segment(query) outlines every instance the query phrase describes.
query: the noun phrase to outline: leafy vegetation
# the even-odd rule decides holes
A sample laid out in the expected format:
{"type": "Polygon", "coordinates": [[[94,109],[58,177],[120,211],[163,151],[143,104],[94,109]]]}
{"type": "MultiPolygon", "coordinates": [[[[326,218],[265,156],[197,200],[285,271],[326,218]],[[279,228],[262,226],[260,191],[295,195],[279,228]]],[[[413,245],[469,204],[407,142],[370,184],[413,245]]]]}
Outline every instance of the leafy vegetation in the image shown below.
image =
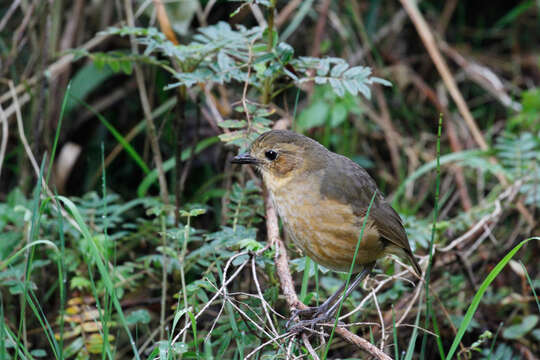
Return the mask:
{"type": "MultiPolygon", "coordinates": [[[[438,60],[421,45],[426,36],[413,25],[416,15],[401,8],[400,3],[260,0],[222,2],[190,0],[171,4],[160,1],[52,1],[17,1],[0,6],[0,324],[0,359],[181,359],[365,358],[377,353],[346,342],[329,327],[304,335],[289,332],[286,325],[291,310],[285,301],[282,269],[276,267],[277,245],[270,242],[268,200],[257,173],[231,165],[232,156],[245,149],[260,134],[272,128],[289,128],[316,139],[328,148],[349,157],[368,170],[401,214],[414,251],[429,272],[429,284],[420,282],[393,258],[380,259],[371,278],[339,306],[348,330],[398,359],[487,359],[534,358],[540,351],[540,287],[538,257],[540,190],[540,81],[538,6],[534,1],[483,6],[478,2],[420,3],[420,10],[436,37],[436,47],[448,60],[451,75],[472,114],[472,125],[434,63],[438,60]]],[[[350,278],[350,274],[336,274],[312,262],[288,241],[289,266],[300,298],[307,305],[319,304],[350,278]]]]}

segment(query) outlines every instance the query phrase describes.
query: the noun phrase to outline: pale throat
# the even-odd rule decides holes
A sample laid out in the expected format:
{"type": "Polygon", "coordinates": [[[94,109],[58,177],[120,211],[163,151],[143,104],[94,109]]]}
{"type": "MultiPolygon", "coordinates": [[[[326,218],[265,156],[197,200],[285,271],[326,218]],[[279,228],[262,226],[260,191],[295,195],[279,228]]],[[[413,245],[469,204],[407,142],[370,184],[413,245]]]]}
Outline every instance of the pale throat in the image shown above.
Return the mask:
{"type": "Polygon", "coordinates": [[[267,171],[262,171],[263,180],[267,188],[273,195],[277,195],[284,190],[285,186],[293,180],[295,176],[286,176],[282,177],[280,176],[276,176],[267,171]]]}

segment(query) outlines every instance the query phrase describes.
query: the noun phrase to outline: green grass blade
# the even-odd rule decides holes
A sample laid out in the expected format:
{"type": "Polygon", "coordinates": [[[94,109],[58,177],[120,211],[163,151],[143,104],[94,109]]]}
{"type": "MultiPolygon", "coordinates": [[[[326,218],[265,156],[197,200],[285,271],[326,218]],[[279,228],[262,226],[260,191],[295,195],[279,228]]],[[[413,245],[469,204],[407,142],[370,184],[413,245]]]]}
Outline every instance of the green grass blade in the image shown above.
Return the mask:
{"type": "Polygon", "coordinates": [[[399,350],[398,343],[397,330],[395,316],[394,306],[392,304],[392,313],[393,331],[394,351],[395,360],[398,360],[399,358],[399,350]]]}
{"type": "Polygon", "coordinates": [[[520,261],[520,263],[522,267],[528,281],[530,287],[534,296],[540,314],[540,304],[539,299],[536,293],[534,285],[524,264],[520,261]]]}
{"type": "MultiPolygon", "coordinates": [[[[32,212],[29,235],[27,239],[27,243],[31,243],[32,241],[37,239],[39,231],[41,198],[44,167],[45,167],[45,156],[41,163],[41,164],[36,186],[33,193],[32,206],[32,212]]],[[[19,342],[23,334],[26,334],[26,308],[30,281],[35,247],[31,247],[27,254],[25,261],[25,269],[24,284],[22,296],[22,303],[20,309],[19,324],[17,336],[17,342],[19,342]]]]}
{"type": "Polygon", "coordinates": [[[90,254],[94,259],[106,288],[112,299],[115,308],[126,333],[128,335],[133,352],[136,359],[140,359],[134,340],[128,326],[120,303],[117,297],[113,282],[109,274],[109,271],[102,258],[98,248],[94,241],[89,229],[83,219],[75,204],[68,198],[61,196],[58,199],[63,203],[67,210],[73,217],[76,223],[79,225],[80,231],[84,239],[88,242],[91,254],[90,254]]]}
{"type": "MultiPolygon", "coordinates": [[[[432,259],[435,239],[437,219],[438,219],[440,184],[441,173],[440,168],[440,143],[442,131],[442,114],[440,114],[438,124],[436,151],[436,176],[435,197],[433,215],[433,222],[431,236],[428,253],[429,255],[428,266],[426,270],[425,279],[426,312],[424,328],[429,330],[429,325],[432,318],[432,303],[429,291],[429,287],[433,258],[432,259]]],[[[422,339],[422,342],[420,358],[425,359],[425,350],[427,343],[428,332],[424,332],[422,339]]],[[[439,336],[438,332],[436,336],[439,336]]]]}
{"type": "Polygon", "coordinates": [[[311,268],[311,259],[307,256],[303,259],[305,259],[305,263],[304,268],[302,282],[300,296],[301,301],[305,303],[306,299],[307,289],[310,276],[309,276],[311,268]]]}
{"type": "Polygon", "coordinates": [[[432,313],[432,319],[433,323],[434,331],[437,335],[436,340],[439,353],[441,360],[444,360],[445,358],[444,350],[440,334],[438,322],[436,317],[434,313],[432,313]]]}
{"type": "Polygon", "coordinates": [[[446,360],[452,359],[456,350],[475,313],[481,301],[484,294],[492,282],[522,246],[531,240],[540,240],[540,237],[531,237],[531,238],[524,240],[517,245],[502,259],[499,262],[488,275],[480,286],[471,303],[458,330],[458,332],[447,355],[446,360]]]}
{"type": "MultiPolygon", "coordinates": [[[[147,193],[150,186],[156,182],[158,178],[158,174],[156,168],[146,175],[146,176],[140,184],[137,190],[138,197],[144,197],[147,193]]],[[[199,153],[203,150],[212,145],[219,142],[219,137],[211,137],[203,140],[198,143],[195,147],[195,154],[199,153]]],[[[174,157],[169,159],[163,163],[163,171],[165,172],[169,171],[173,169],[175,165],[175,161],[174,157]]],[[[191,147],[184,149],[181,155],[182,162],[188,159],[191,153],[191,147]]]]}
{"type": "Polygon", "coordinates": [[[40,324],[45,334],[51,348],[56,359],[60,359],[60,354],[58,342],[56,340],[54,333],[40,304],[33,290],[31,288],[26,294],[26,301],[34,313],[36,318],[40,324]]]}
{"type": "Polygon", "coordinates": [[[0,360],[5,360],[6,358],[6,343],[7,333],[5,327],[4,309],[3,304],[3,298],[1,290],[0,293],[0,360]]]}
{"type": "Polygon", "coordinates": [[[2,270],[9,266],[17,257],[21,255],[29,249],[35,246],[40,245],[47,245],[55,249],[56,250],[58,250],[57,246],[52,242],[48,240],[37,240],[35,241],[30,243],[26,245],[8,258],[4,262],[0,263],[0,270],[2,270]]]}
{"type": "Polygon", "coordinates": [[[522,14],[531,8],[535,5],[535,0],[529,0],[522,2],[516,6],[495,23],[493,27],[493,31],[501,30],[505,26],[515,21],[522,14]]]}
{"type": "MultiPolygon", "coordinates": [[[[406,354],[404,360],[412,360],[414,353],[414,351],[418,334],[418,330],[420,321],[420,317],[421,311],[418,311],[417,314],[415,321],[415,326],[412,333],[411,338],[409,342],[406,354]]],[[[419,296],[419,303],[418,308],[420,309],[422,306],[423,300],[423,296],[419,296]]]]}
{"type": "MultiPolygon", "coordinates": [[[[59,254],[60,258],[58,264],[58,280],[60,295],[59,322],[59,356],[62,360],[64,357],[64,334],[65,316],[66,294],[66,289],[67,273],[64,261],[65,261],[65,246],[64,227],[63,218],[60,207],[59,202],[56,200],[58,220],[57,218],[58,226],[58,232],[60,239],[60,245],[59,254]]],[[[58,193],[55,192],[55,199],[58,200],[58,193]]]]}
{"type": "Polygon", "coordinates": [[[88,110],[98,118],[109,131],[117,141],[121,144],[124,149],[128,154],[142,170],[146,174],[150,173],[150,170],[142,158],[135,149],[113,125],[106,120],[104,116],[99,113],[88,104],[82,100],[71,96],[78,101],[88,110]]]}
{"type": "Polygon", "coordinates": [[[52,149],[45,183],[48,184],[52,170],[52,167],[54,162],[57,146],[59,139],[60,133],[65,112],[71,88],[71,82],[69,82],[66,88],[61,108],[60,116],[58,122],[54,140],[52,149]]]}
{"type": "MultiPolygon", "coordinates": [[[[398,204],[398,200],[404,193],[407,186],[425,174],[437,168],[437,160],[434,160],[421,166],[416,170],[404,181],[400,185],[396,191],[392,203],[394,206],[398,204]]],[[[439,166],[445,165],[451,163],[456,162],[458,163],[470,159],[484,156],[488,155],[486,151],[478,150],[468,150],[466,151],[457,152],[445,155],[440,157],[439,162],[439,166]]]]}

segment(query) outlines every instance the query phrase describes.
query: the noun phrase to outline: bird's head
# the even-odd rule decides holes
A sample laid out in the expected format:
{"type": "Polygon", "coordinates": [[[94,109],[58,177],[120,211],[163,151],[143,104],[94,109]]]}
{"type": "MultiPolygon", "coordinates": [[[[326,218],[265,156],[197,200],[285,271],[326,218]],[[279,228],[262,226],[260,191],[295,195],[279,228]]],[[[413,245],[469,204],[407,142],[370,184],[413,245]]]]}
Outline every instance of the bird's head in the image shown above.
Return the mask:
{"type": "Polygon", "coordinates": [[[251,145],[248,151],[233,158],[232,162],[240,164],[253,164],[265,174],[277,178],[282,178],[297,175],[307,170],[318,168],[325,159],[324,154],[327,150],[321,145],[315,141],[305,136],[290,131],[282,130],[271,130],[259,136],[251,145]]]}

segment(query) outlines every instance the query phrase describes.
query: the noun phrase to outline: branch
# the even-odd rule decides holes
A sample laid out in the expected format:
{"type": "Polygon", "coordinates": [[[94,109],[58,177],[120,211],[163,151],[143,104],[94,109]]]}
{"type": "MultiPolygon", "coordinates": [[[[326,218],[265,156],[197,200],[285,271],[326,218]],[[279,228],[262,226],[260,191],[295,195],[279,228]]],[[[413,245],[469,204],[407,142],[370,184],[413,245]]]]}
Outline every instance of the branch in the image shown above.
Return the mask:
{"type": "MultiPolygon", "coordinates": [[[[482,150],[488,150],[489,147],[477,125],[462,95],[457,86],[456,82],[438,48],[434,37],[427,23],[418,8],[415,0],[399,0],[411,19],[419,35],[442,79],[452,98],[456,104],[461,115],[464,119],[469,129],[474,140],[482,150]]],[[[527,221],[532,229],[536,221],[520,199],[516,205],[517,208],[527,221]]],[[[496,176],[501,184],[506,187],[510,185],[504,174],[496,172],[496,176]]],[[[495,164],[497,161],[493,156],[489,161],[495,164]]]]}
{"type": "MultiPolygon", "coordinates": [[[[156,166],[160,188],[160,193],[162,201],[165,205],[169,203],[168,189],[163,167],[163,162],[160,150],[156,127],[153,121],[151,113],[151,107],[149,102],[143,73],[138,63],[134,62],[133,66],[138,87],[141,102],[147,125],[147,129],[154,162],[156,166]]],[[[126,0],[124,2],[128,26],[132,27],[135,26],[134,18],[130,0],[126,0]]],[[[134,35],[130,35],[130,40],[133,54],[138,54],[138,49],[134,35]]]]}

